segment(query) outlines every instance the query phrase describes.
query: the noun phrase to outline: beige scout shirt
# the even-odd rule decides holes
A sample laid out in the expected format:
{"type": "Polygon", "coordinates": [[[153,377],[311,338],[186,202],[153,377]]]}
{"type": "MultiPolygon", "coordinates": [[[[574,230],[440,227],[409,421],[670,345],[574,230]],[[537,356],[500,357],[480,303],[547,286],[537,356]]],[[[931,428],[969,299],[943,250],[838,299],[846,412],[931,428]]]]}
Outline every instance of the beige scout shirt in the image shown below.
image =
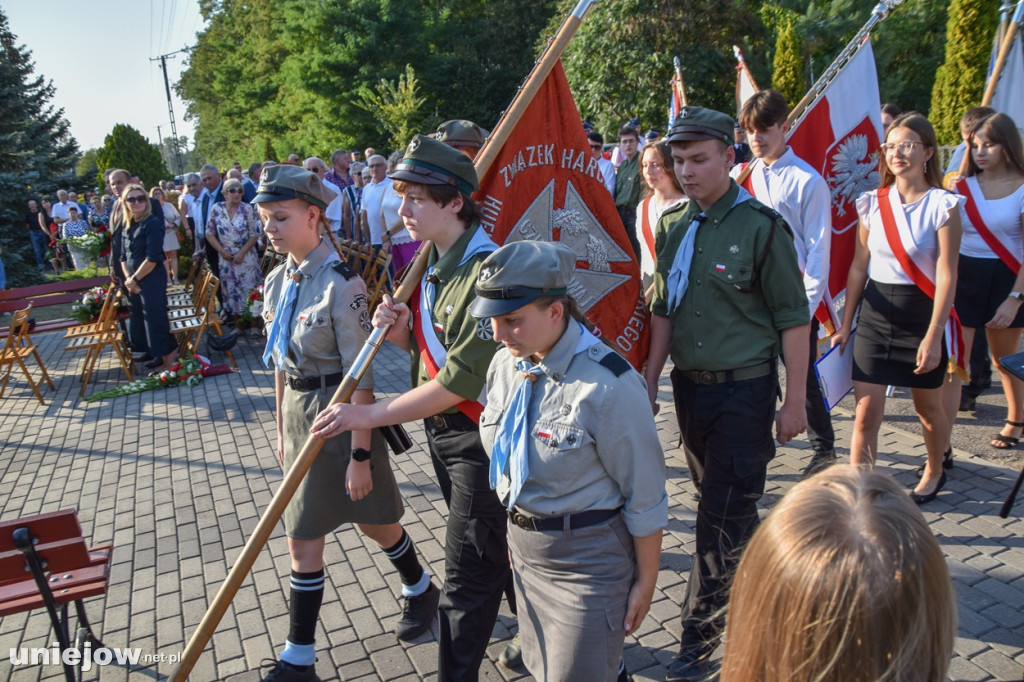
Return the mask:
{"type": "MultiPolygon", "coordinates": [[[[275,313],[288,277],[288,270],[297,267],[302,276],[298,289],[290,327],[291,331],[286,359],[274,358],[275,366],[289,375],[303,377],[327,375],[347,371],[350,363],[361,350],[371,329],[365,284],[343,261],[325,239],[299,265],[290,257],[268,275],[265,283],[263,317],[269,326],[275,313]]],[[[359,384],[359,389],[373,389],[372,369],[368,367],[359,384]]]]}
{"type": "MultiPolygon", "coordinates": [[[[579,324],[571,320],[567,330],[539,365],[543,371],[534,384],[527,414],[530,435],[528,457],[529,472],[515,505],[528,515],[556,516],[590,510],[623,508],[623,518],[632,536],[646,537],[667,525],[667,500],[664,456],[642,377],[603,343],[574,354],[582,331],[579,324]]],[[[524,378],[516,366],[519,361],[503,348],[497,352],[489,368],[487,378],[487,404],[480,421],[481,440],[490,455],[507,406],[524,378]]]]}

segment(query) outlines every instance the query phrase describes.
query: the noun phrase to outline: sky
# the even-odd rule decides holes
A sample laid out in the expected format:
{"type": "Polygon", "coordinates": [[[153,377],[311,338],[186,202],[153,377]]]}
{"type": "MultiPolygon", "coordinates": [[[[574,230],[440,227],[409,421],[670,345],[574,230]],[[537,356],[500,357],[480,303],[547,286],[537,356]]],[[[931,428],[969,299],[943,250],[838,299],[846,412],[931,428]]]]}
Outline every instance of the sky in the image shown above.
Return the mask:
{"type": "MultiPolygon", "coordinates": [[[[129,2],[66,0],[0,0],[0,6],[8,18],[8,24],[18,43],[31,51],[36,73],[53,82],[55,92],[50,104],[63,109],[81,151],[102,146],[105,138],[116,124],[127,123],[155,144],[158,140],[158,125],[164,138],[171,135],[170,118],[160,63],[149,59],[195,45],[195,33],[204,27],[197,0],[136,0],[129,2]]],[[[184,118],[185,105],[174,93],[173,87],[185,66],[185,52],[167,59],[168,77],[172,86],[173,109],[178,135],[192,137],[195,126],[184,118]]]]}

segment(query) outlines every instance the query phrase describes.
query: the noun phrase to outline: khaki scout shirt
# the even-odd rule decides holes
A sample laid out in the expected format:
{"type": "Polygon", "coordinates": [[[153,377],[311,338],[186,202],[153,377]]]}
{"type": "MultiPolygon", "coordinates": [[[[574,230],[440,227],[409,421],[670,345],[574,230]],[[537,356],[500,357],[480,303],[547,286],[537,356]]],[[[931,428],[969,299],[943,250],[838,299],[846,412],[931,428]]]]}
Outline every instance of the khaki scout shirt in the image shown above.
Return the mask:
{"type": "MultiPolygon", "coordinates": [[[[342,260],[327,240],[323,240],[298,267],[303,279],[299,282],[290,328],[288,352],[277,369],[293,376],[306,377],[326,375],[348,371],[350,364],[362,349],[371,329],[365,284],[342,260]]],[[[265,281],[263,316],[268,326],[274,316],[288,278],[288,269],[297,267],[290,255],[286,262],[273,270],[265,281]]],[[[368,367],[357,388],[373,390],[372,368],[368,367]]]]}
{"type": "MultiPolygon", "coordinates": [[[[667,501],[664,456],[647,396],[646,384],[640,375],[603,342],[575,354],[581,333],[579,323],[570,320],[567,330],[538,365],[544,371],[533,385],[527,416],[529,426],[528,453],[529,474],[516,501],[516,507],[533,516],[556,516],[590,510],[623,508],[623,518],[632,536],[646,537],[667,525],[667,501]]],[[[488,372],[487,405],[480,419],[481,440],[490,455],[507,407],[524,378],[516,365],[520,361],[503,348],[496,353],[488,372]]]]}
{"type": "MultiPolygon", "coordinates": [[[[475,297],[475,284],[480,266],[489,254],[479,253],[460,264],[475,233],[483,228],[477,224],[468,228],[447,253],[438,260],[436,246],[431,249],[427,267],[434,266],[434,274],[440,281],[435,285],[436,297],[432,310],[431,325],[446,351],[446,360],[435,378],[441,386],[467,400],[481,402],[488,366],[497,348],[489,319],[478,320],[471,316],[468,310],[475,297]]],[[[414,384],[418,386],[430,380],[415,343],[414,335],[413,364],[414,384]]],[[[459,411],[454,407],[445,412],[452,413],[459,411]]]]}
{"type": "MultiPolygon", "coordinates": [[[[625,208],[635,208],[639,202],[641,190],[640,165],[641,152],[637,151],[633,158],[622,162],[617,170],[616,179],[615,202],[616,207],[625,208]]],[[[631,230],[634,226],[626,226],[627,230],[631,230]]]]}
{"type": "Polygon", "coordinates": [[[652,314],[670,318],[672,330],[670,355],[677,369],[720,371],[754,366],[774,359],[779,355],[781,330],[809,324],[808,304],[792,239],[780,217],[769,249],[768,242],[772,220],[758,209],[756,200],[749,200],[733,207],[739,188],[733,181],[728,191],[706,212],[707,218],[698,228],[686,294],[674,312],[669,315],[666,283],[676,252],[694,217],[701,212],[695,201],[690,203],[682,214],[672,213],[679,219],[670,225],[659,224],[656,236],[656,256],[655,287],[651,307],[652,314]],[[767,248],[768,254],[760,274],[760,284],[752,293],[743,293],[738,287],[750,288],[755,266],[767,248]]]}

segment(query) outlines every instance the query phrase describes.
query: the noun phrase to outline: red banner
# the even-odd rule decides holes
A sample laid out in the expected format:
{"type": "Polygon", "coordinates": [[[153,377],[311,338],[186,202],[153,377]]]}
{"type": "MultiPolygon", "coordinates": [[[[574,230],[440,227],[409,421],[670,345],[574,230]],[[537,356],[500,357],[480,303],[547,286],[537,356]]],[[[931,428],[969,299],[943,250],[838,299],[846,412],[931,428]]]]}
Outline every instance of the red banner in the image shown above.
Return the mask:
{"type": "Polygon", "coordinates": [[[569,290],[606,340],[639,370],[646,359],[648,343],[648,319],[640,284],[639,269],[611,194],[603,184],[602,176],[592,152],[560,61],[541,87],[483,179],[477,198],[482,207],[483,226],[497,244],[526,239],[562,242],[577,253],[576,271],[569,290]]]}

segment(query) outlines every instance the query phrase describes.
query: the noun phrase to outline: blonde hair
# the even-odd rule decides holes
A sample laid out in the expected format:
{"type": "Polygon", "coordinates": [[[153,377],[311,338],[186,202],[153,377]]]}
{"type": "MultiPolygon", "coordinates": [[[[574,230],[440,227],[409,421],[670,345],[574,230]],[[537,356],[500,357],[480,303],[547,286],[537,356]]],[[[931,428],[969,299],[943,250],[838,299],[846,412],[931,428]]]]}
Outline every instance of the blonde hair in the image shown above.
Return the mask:
{"type": "Polygon", "coordinates": [[[143,223],[152,213],[152,206],[150,198],[142,184],[133,184],[126,185],[121,195],[121,214],[126,217],[129,223],[134,222],[143,223]],[[127,200],[129,193],[134,190],[141,191],[146,199],[143,203],[144,207],[143,213],[137,217],[129,208],[127,200]]]}
{"type": "Polygon", "coordinates": [[[919,510],[895,481],[881,472],[836,466],[794,486],[753,536],[738,566],[729,601],[721,682],[864,682],[901,681],[940,682],[946,679],[956,628],[955,596],[941,549],[919,510]]]}

